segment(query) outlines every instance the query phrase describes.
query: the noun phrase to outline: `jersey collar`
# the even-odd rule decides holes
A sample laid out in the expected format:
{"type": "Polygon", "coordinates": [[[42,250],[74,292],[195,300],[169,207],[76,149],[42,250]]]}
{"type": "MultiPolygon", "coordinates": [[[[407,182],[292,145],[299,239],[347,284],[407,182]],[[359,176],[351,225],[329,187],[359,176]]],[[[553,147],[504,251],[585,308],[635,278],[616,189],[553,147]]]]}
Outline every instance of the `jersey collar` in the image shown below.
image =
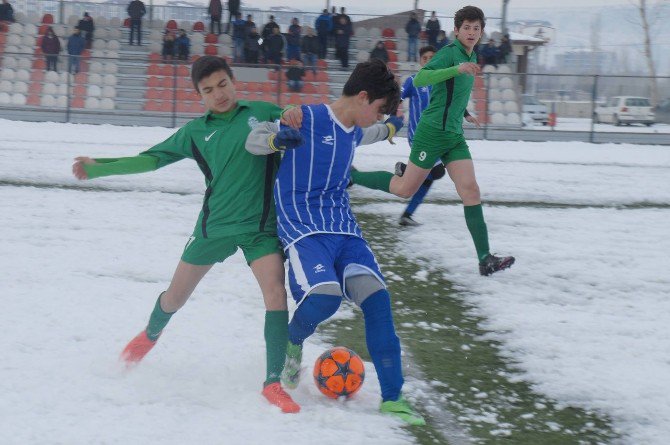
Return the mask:
{"type": "Polygon", "coordinates": [[[210,110],[207,111],[204,116],[206,121],[217,119],[220,120],[228,121],[232,119],[244,108],[249,108],[249,102],[245,100],[238,100],[235,108],[225,113],[214,113],[210,110]]]}

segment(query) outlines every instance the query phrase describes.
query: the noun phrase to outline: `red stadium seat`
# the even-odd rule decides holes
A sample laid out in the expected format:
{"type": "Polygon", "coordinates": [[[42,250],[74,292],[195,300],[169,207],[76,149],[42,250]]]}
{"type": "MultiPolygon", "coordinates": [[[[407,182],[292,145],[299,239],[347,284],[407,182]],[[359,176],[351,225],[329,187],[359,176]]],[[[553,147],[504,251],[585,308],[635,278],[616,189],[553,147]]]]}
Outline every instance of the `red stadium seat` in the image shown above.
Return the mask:
{"type": "Polygon", "coordinates": [[[40,82],[44,79],[45,75],[43,70],[32,70],[31,73],[30,78],[31,80],[36,82],[40,82]]]}
{"type": "Polygon", "coordinates": [[[84,98],[78,98],[76,97],[72,99],[71,103],[71,107],[74,108],[82,109],[85,108],[85,102],[84,98]]]}
{"type": "Polygon", "coordinates": [[[218,37],[217,35],[212,33],[208,33],[205,37],[204,42],[210,44],[214,44],[218,43],[218,37]]]}
{"type": "Polygon", "coordinates": [[[144,106],[144,110],[147,111],[160,111],[161,109],[161,103],[157,101],[147,101],[144,106]]]}
{"type": "Polygon", "coordinates": [[[312,83],[305,83],[303,89],[302,88],[302,93],[307,94],[313,94],[317,93],[317,90],[314,84],[312,83]]]}
{"type": "Polygon", "coordinates": [[[270,70],[268,73],[268,79],[272,81],[277,81],[279,77],[278,72],[276,71],[270,70]]]}
{"type": "Polygon", "coordinates": [[[190,75],[190,71],[187,65],[178,65],[177,68],[177,76],[182,77],[189,77],[190,75]]]}
{"type": "Polygon", "coordinates": [[[146,86],[150,88],[155,88],[160,86],[161,85],[161,81],[158,77],[154,76],[152,76],[148,78],[146,86]]]}
{"type": "Polygon", "coordinates": [[[6,40],[6,34],[5,36],[4,31],[0,31],[0,45],[4,44],[6,40]]]}
{"type": "Polygon", "coordinates": [[[177,87],[187,89],[192,87],[192,82],[190,78],[183,77],[179,77],[178,79],[177,77],[177,87]]]}
{"type": "Polygon", "coordinates": [[[160,90],[153,88],[149,88],[146,90],[145,97],[146,99],[155,100],[161,99],[161,95],[160,90]]]}
{"type": "Polygon", "coordinates": [[[160,87],[162,88],[169,89],[173,88],[174,84],[174,82],[173,77],[172,77],[165,76],[160,78],[160,87]]]}
{"type": "Polygon", "coordinates": [[[328,85],[325,83],[317,83],[317,93],[322,94],[329,94],[330,91],[328,85]]]}
{"type": "Polygon", "coordinates": [[[128,17],[126,18],[125,18],[123,23],[123,27],[129,28],[130,26],[130,18],[128,17]]]}
{"type": "Polygon", "coordinates": [[[189,92],[183,89],[177,89],[176,92],[176,97],[177,101],[182,102],[188,101],[190,96],[189,92]]]}
{"type": "Polygon", "coordinates": [[[46,67],[46,63],[44,59],[42,58],[37,58],[39,59],[34,59],[33,62],[32,68],[35,70],[44,70],[46,67]]]}
{"type": "Polygon", "coordinates": [[[321,82],[328,82],[329,79],[328,76],[327,72],[323,71],[317,71],[317,73],[315,79],[316,81],[321,82]]]}
{"type": "Polygon", "coordinates": [[[389,38],[393,38],[395,37],[395,33],[393,29],[391,28],[384,28],[382,32],[382,37],[389,38]]]}
{"type": "Polygon", "coordinates": [[[186,113],[190,112],[190,104],[185,102],[178,102],[176,105],[176,111],[179,113],[186,113]]]}
{"type": "Polygon", "coordinates": [[[54,22],[54,20],[53,15],[46,13],[48,14],[44,14],[42,19],[41,23],[46,24],[53,24],[54,22]]]}
{"type": "Polygon", "coordinates": [[[165,28],[168,30],[174,31],[178,29],[177,22],[174,20],[169,20],[166,25],[165,28]]]}
{"type": "Polygon", "coordinates": [[[39,106],[40,104],[40,98],[38,94],[37,93],[33,93],[28,95],[26,102],[27,105],[34,106],[39,106]]]}
{"type": "Polygon", "coordinates": [[[277,83],[273,81],[267,81],[262,83],[262,91],[265,92],[269,93],[273,93],[277,91],[277,83]]]}
{"type": "Polygon", "coordinates": [[[396,44],[394,41],[388,40],[384,40],[384,45],[387,50],[395,50],[396,48],[396,44]]]}
{"type": "Polygon", "coordinates": [[[389,61],[390,62],[396,62],[398,61],[398,57],[396,52],[394,51],[388,51],[389,61]]]}
{"type": "Polygon", "coordinates": [[[163,101],[167,101],[171,102],[173,99],[173,90],[169,89],[162,89],[164,90],[159,90],[160,94],[160,97],[163,101]]]}
{"type": "Polygon", "coordinates": [[[157,63],[161,61],[161,55],[157,53],[154,52],[149,55],[149,61],[157,63]]]}
{"type": "Polygon", "coordinates": [[[215,56],[218,54],[218,50],[217,46],[213,45],[214,44],[210,44],[206,46],[205,51],[205,55],[208,55],[215,56]]]}
{"type": "Polygon", "coordinates": [[[87,86],[81,85],[76,85],[73,90],[74,94],[75,97],[84,98],[86,97],[86,92],[87,94],[86,87],[87,86]]]}
{"type": "Polygon", "coordinates": [[[203,22],[202,21],[198,21],[194,23],[193,27],[193,31],[197,32],[201,32],[205,31],[205,26],[203,22]]]}
{"type": "Polygon", "coordinates": [[[161,70],[159,65],[157,64],[153,64],[153,63],[148,67],[147,71],[147,75],[154,76],[161,75],[161,70]]]}
{"type": "Polygon", "coordinates": [[[204,106],[198,101],[194,101],[196,102],[191,102],[190,107],[190,111],[191,113],[202,114],[204,113],[204,106]]]}
{"type": "Polygon", "coordinates": [[[317,67],[321,68],[325,68],[324,69],[328,67],[328,64],[326,60],[320,59],[317,62],[317,67]]]}

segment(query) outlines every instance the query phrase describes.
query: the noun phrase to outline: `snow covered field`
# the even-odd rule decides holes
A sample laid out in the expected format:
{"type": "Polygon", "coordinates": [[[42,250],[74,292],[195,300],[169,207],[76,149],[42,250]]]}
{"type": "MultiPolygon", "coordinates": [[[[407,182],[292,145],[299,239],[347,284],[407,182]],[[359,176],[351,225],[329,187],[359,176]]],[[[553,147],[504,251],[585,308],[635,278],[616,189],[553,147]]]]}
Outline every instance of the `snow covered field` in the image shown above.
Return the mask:
{"type": "MultiPolygon", "coordinates": [[[[168,136],[174,130],[164,129],[0,121],[0,219],[5,238],[1,248],[3,298],[0,375],[0,443],[141,444],[225,443],[228,437],[238,443],[369,443],[406,444],[413,439],[399,423],[378,414],[378,387],[372,366],[368,365],[366,383],[357,398],[344,404],[328,400],[307,380],[293,394],[304,410],[298,415],[283,415],[261,398],[260,387],[264,376],[263,307],[259,291],[240,254],[212,270],[186,306],[173,319],[155,349],[137,369],[126,373],[115,359],[125,343],[143,328],[159,292],[167,285],[199,211],[204,180],[193,162],[182,162],[150,174],[77,182],[69,174],[73,156],[130,156],[168,136]]],[[[448,178],[437,183],[415,217],[425,224],[406,231],[407,243],[400,247],[405,256],[429,260],[463,291],[488,321],[485,327],[504,343],[504,353],[517,360],[536,390],[567,404],[600,410],[611,417],[628,444],[664,444],[670,435],[670,299],[668,220],[670,216],[670,152],[666,147],[473,141],[471,146],[484,199],[497,205],[484,207],[494,251],[518,257],[513,269],[487,279],[477,276],[473,247],[459,206],[430,202],[438,198],[457,199],[448,178]]],[[[354,162],[359,170],[387,169],[407,157],[407,141],[399,139],[396,147],[383,143],[361,149],[354,162]]],[[[399,214],[403,204],[398,200],[372,205],[381,214],[399,214]]],[[[327,346],[316,339],[307,344],[306,365],[327,346]]],[[[389,198],[385,194],[354,187],[352,194],[389,198]]]]}

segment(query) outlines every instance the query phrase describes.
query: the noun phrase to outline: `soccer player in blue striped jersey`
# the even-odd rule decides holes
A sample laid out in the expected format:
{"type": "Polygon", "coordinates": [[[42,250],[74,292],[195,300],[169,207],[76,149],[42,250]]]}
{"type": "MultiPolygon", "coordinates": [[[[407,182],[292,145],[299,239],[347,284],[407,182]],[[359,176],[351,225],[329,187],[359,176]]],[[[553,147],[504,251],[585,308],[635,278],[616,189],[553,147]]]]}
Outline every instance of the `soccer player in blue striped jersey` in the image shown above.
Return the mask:
{"type": "MultiPolygon", "coordinates": [[[[409,99],[408,140],[411,147],[413,136],[423,111],[428,106],[430,99],[431,85],[416,87],[413,84],[415,75],[411,75],[405,81],[401,89],[401,100],[409,99]]],[[[416,193],[412,197],[407,207],[401,216],[400,221],[400,225],[407,226],[415,226],[420,224],[411,217],[422,202],[430,189],[434,180],[442,178],[445,173],[444,167],[441,161],[438,161],[416,193]]],[[[420,56],[418,64],[422,67],[431,60],[437,50],[432,45],[422,47],[419,51],[420,56]]]]}
{"type": "Polygon", "coordinates": [[[413,425],[424,425],[425,421],[403,396],[401,391],[404,381],[402,373],[400,343],[394,327],[389,294],[377,261],[363,235],[350,206],[348,192],[349,172],[356,147],[392,138],[402,124],[402,118],[392,116],[383,124],[377,124],[384,114],[395,114],[399,100],[399,87],[394,75],[381,60],[374,59],[357,65],[345,85],[342,96],[329,105],[304,105],[294,111],[303,119],[299,131],[271,123],[262,123],[251,132],[247,141],[247,150],[255,154],[266,154],[279,149],[296,148],[284,152],[275,183],[275,200],[278,217],[278,233],[289,260],[289,286],[298,306],[289,324],[289,340],[282,382],[290,388],[298,386],[303,342],[315,331],[316,327],[337,311],[344,296],[361,308],[364,316],[367,347],[378,375],[382,394],[381,412],[396,416],[413,425]]]}

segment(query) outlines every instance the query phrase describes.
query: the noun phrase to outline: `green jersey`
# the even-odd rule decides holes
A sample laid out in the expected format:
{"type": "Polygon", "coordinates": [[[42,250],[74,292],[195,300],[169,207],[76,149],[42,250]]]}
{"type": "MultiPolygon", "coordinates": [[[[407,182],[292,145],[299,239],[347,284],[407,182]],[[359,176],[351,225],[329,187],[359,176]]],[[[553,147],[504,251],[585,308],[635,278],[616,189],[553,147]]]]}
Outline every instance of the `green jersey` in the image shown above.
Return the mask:
{"type": "Polygon", "coordinates": [[[437,52],[427,65],[423,67],[415,77],[413,82],[416,87],[432,85],[430,96],[430,103],[421,115],[420,122],[446,131],[463,134],[462,122],[474,82],[474,76],[467,74],[459,74],[458,65],[462,63],[471,62],[476,63],[477,57],[474,50],[469,56],[460,41],[456,40],[437,52]]]}
{"type": "Polygon", "coordinates": [[[207,113],[203,116],[191,121],[166,140],[156,145],[134,158],[112,160],[100,159],[101,164],[85,166],[90,178],[108,174],[135,173],[140,171],[113,171],[114,165],[131,159],[136,166],[138,160],[154,159],[153,168],[146,167],[143,171],[157,169],[185,158],[194,159],[205,177],[206,190],[202,207],[193,235],[204,238],[218,238],[252,232],[265,232],[276,233],[276,216],[273,195],[274,178],[280,161],[278,155],[256,156],[245,150],[246,139],[252,129],[260,123],[279,119],[282,109],[272,103],[239,101],[235,109],[223,114],[207,113]]]}

